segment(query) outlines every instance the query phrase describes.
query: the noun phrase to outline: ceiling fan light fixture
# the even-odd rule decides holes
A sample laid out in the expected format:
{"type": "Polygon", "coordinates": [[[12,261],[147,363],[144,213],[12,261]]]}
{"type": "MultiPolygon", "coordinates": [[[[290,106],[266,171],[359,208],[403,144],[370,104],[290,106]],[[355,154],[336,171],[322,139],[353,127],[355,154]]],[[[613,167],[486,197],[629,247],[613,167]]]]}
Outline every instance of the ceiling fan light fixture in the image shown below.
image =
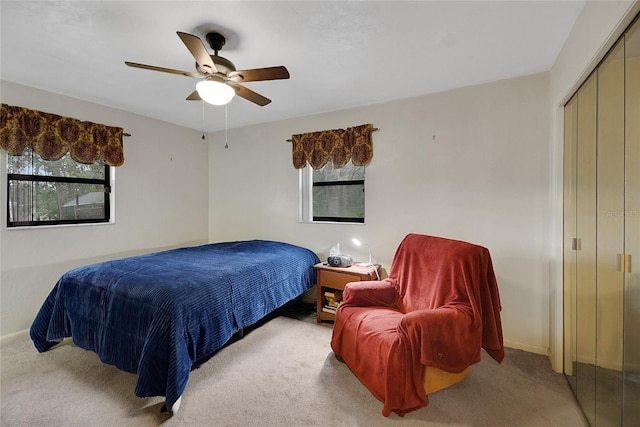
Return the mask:
{"type": "Polygon", "coordinates": [[[225,83],[211,79],[201,81],[196,84],[196,90],[201,99],[208,103],[215,105],[224,105],[229,103],[235,95],[235,90],[225,83]]]}

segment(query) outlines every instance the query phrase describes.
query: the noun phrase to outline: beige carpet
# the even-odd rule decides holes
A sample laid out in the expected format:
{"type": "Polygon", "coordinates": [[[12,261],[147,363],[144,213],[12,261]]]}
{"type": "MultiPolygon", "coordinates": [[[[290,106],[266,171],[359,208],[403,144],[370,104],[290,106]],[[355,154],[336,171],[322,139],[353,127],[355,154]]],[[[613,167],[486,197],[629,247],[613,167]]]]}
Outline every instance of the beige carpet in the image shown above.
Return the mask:
{"type": "Polygon", "coordinates": [[[350,372],[346,366],[335,359],[329,345],[331,328],[282,316],[273,319],[246,334],[244,338],[226,347],[200,368],[192,372],[178,413],[173,416],[159,414],[163,398],[139,399],[133,395],[135,376],[100,362],[95,354],[68,344],[38,355],[26,332],[5,338],[0,343],[0,395],[1,401],[0,424],[4,426],[342,426],[423,426],[584,426],[583,417],[562,375],[552,372],[546,357],[515,350],[508,350],[504,363],[498,364],[485,354],[464,382],[430,396],[430,405],[401,418],[394,414],[387,418],[381,416],[382,405],[350,372]]]}

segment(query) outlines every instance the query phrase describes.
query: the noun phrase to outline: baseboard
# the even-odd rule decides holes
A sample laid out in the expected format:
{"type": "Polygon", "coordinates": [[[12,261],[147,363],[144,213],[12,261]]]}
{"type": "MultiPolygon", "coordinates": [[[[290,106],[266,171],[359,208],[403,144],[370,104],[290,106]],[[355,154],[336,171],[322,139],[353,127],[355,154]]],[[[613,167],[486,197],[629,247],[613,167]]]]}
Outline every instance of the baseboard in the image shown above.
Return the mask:
{"type": "Polygon", "coordinates": [[[504,342],[504,346],[509,348],[523,350],[532,353],[543,355],[549,357],[549,349],[546,347],[537,346],[505,340],[504,342]]]}

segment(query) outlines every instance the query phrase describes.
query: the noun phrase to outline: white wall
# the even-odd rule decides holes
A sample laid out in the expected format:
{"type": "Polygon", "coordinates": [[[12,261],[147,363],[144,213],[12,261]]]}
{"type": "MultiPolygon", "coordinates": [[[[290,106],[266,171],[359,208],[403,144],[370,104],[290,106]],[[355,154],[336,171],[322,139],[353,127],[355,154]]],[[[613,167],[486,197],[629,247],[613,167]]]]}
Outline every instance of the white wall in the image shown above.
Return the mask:
{"type": "Polygon", "coordinates": [[[384,104],[260,125],[229,131],[229,149],[224,149],[224,132],[210,135],[210,240],[215,241],[251,238],[278,239],[309,247],[324,258],[332,245],[341,241],[343,251],[366,257],[350,245],[351,238],[356,236],[370,245],[375,259],[388,269],[399,242],[409,231],[465,240],[488,247],[492,254],[503,305],[502,318],[505,341],[508,346],[546,354],[549,345],[548,220],[549,206],[548,77],[545,73],[384,104]],[[298,222],[298,172],[291,164],[291,144],[284,141],[296,133],[357,125],[370,122],[381,130],[373,134],[374,158],[366,170],[366,225],[303,224],[298,222]]]}
{"type": "MultiPolygon", "coordinates": [[[[1,102],[85,120],[122,127],[133,136],[124,139],[125,164],[115,169],[115,224],[21,229],[6,229],[6,208],[0,209],[0,336],[29,328],[37,311],[61,274],[71,268],[99,260],[109,259],[166,248],[208,242],[208,146],[199,132],[94,104],[2,81],[0,86],[1,102]]],[[[0,193],[3,207],[6,202],[6,152],[0,151],[0,193]]]]}
{"type": "Polygon", "coordinates": [[[640,10],[640,1],[587,1],[550,72],[550,89],[549,108],[551,120],[550,127],[550,170],[551,174],[550,187],[550,270],[550,358],[553,369],[562,372],[563,346],[563,227],[563,189],[563,131],[564,125],[563,106],[593,70],[606,53],[640,10]]]}

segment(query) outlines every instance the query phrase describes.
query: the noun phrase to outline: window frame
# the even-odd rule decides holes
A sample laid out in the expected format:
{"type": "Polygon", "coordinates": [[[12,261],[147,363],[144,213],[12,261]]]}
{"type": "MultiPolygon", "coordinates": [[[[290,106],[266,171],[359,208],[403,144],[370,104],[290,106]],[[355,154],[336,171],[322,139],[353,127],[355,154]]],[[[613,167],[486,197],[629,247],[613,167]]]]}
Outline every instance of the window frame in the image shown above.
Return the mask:
{"type": "Polygon", "coordinates": [[[112,167],[104,163],[104,178],[87,178],[24,174],[9,172],[10,156],[8,153],[5,158],[5,171],[7,179],[6,190],[6,227],[12,229],[23,227],[34,227],[51,226],[72,225],[95,224],[110,223],[112,216],[112,208],[111,197],[113,184],[112,179],[112,167]],[[104,186],[104,215],[100,218],[68,219],[46,220],[11,221],[10,194],[11,181],[29,182],[31,183],[38,182],[58,183],[75,184],[100,185],[104,186]]]}
{"type": "Polygon", "coordinates": [[[343,180],[333,181],[313,182],[313,169],[308,163],[304,168],[299,169],[300,211],[300,221],[306,223],[328,223],[351,224],[365,224],[366,212],[366,166],[356,166],[364,168],[364,178],[361,180],[343,180]],[[323,186],[341,186],[344,185],[362,185],[362,190],[365,194],[365,210],[363,214],[363,218],[324,216],[315,216],[313,210],[313,188],[323,186]]]}

